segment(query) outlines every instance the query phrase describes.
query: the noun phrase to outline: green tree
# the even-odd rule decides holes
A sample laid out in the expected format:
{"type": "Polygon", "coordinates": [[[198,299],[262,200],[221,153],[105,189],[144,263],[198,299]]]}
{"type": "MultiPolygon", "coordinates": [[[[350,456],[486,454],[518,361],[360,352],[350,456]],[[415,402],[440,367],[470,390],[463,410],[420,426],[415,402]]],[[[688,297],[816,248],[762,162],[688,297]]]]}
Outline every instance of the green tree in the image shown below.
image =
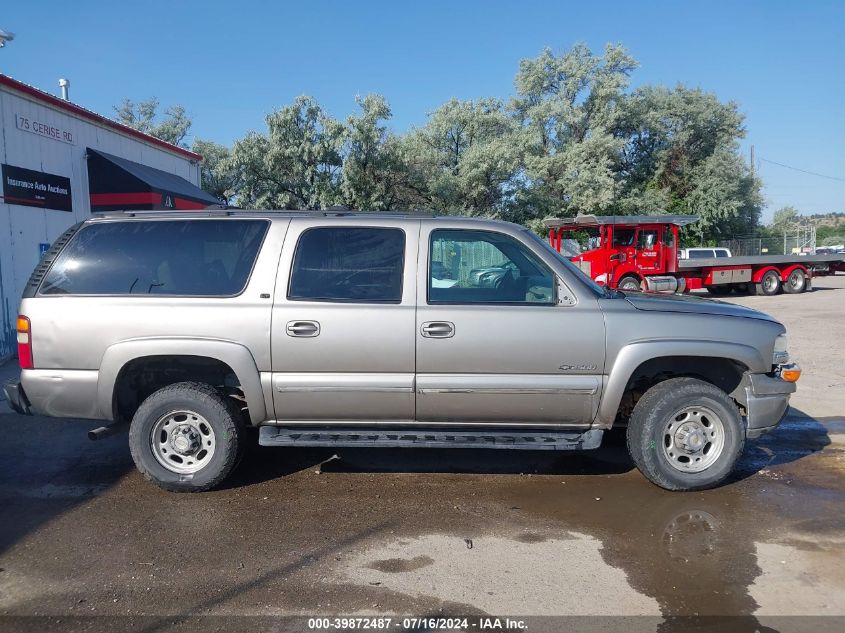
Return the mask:
{"type": "Polygon", "coordinates": [[[462,101],[452,99],[429,115],[426,125],[411,132],[405,140],[405,152],[408,157],[409,182],[417,182],[417,192],[423,192],[431,207],[439,212],[496,217],[508,217],[514,194],[515,180],[520,168],[521,153],[517,127],[498,99],[482,99],[475,101],[462,101]]]}
{"type": "Polygon", "coordinates": [[[523,220],[551,215],[566,216],[578,213],[602,213],[610,210],[619,188],[614,168],[625,141],[616,134],[624,102],[630,74],[638,64],[621,46],[611,44],[597,57],[584,44],[579,44],[558,57],[547,48],[535,59],[522,60],[515,81],[517,96],[510,105],[523,132],[524,154],[524,185],[519,195],[520,207],[519,218],[523,220]]]}
{"type": "Polygon", "coordinates": [[[688,227],[688,233],[698,234],[701,243],[729,239],[733,236],[748,235],[758,223],[762,201],[758,184],[743,161],[732,147],[726,146],[717,149],[689,171],[688,179],[690,190],[679,205],[683,211],[699,215],[698,222],[688,227]]]}
{"type": "Polygon", "coordinates": [[[345,135],[343,125],[326,114],[312,97],[303,96],[297,98],[294,103],[269,114],[265,119],[268,129],[266,133],[253,132],[235,142],[230,161],[237,174],[236,203],[242,207],[292,209],[324,209],[342,202],[341,191],[342,148],[345,135]]]}
{"type": "Polygon", "coordinates": [[[202,155],[203,159],[200,164],[202,188],[216,197],[225,205],[229,205],[237,188],[238,180],[238,172],[232,162],[230,150],[225,146],[208,140],[194,139],[190,150],[202,155]]]}
{"type": "Polygon", "coordinates": [[[165,112],[163,118],[158,117],[159,100],[154,97],[136,103],[126,97],[120,105],[113,108],[118,122],[177,146],[185,146],[183,142],[191,128],[192,122],[188,116],[184,107],[180,105],[171,106],[165,112]]]}
{"type": "Polygon", "coordinates": [[[380,211],[412,208],[425,201],[414,188],[409,177],[406,159],[400,139],[386,128],[385,124],[392,114],[387,102],[382,95],[369,95],[355,100],[362,111],[348,117],[346,126],[341,186],[344,204],[353,209],[380,211]]]}
{"type": "Polygon", "coordinates": [[[622,212],[643,213],[667,212],[700,215],[701,219],[685,231],[697,236],[700,241],[711,241],[731,235],[751,233],[758,224],[762,202],[759,183],[741,157],[737,140],[744,135],[743,118],[734,102],[723,103],[713,94],[679,85],[674,88],[646,86],[634,91],[625,102],[618,135],[626,139],[616,171],[621,191],[616,206],[622,212]]]}
{"type": "Polygon", "coordinates": [[[775,229],[782,231],[790,229],[799,221],[800,215],[797,209],[792,206],[785,206],[775,211],[772,224],[775,229]]]}

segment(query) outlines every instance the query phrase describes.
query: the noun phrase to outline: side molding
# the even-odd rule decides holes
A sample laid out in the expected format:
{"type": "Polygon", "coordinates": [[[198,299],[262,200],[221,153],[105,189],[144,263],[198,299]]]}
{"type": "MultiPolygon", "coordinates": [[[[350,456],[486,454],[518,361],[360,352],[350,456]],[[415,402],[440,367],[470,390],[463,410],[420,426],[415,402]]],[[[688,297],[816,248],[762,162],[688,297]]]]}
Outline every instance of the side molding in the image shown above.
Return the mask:
{"type": "Polygon", "coordinates": [[[113,416],[112,406],[115,383],[122,368],[129,362],[135,359],[148,356],[194,356],[212,358],[226,363],[236,374],[241,384],[252,421],[257,424],[268,419],[267,410],[259,372],[251,352],[244,346],[234,342],[211,339],[185,338],[147,338],[131,339],[111,346],[105,351],[100,367],[97,390],[98,406],[105,419],[111,420],[113,416]]]}
{"type": "Polygon", "coordinates": [[[675,340],[645,341],[633,343],[622,348],[617,356],[607,380],[598,413],[593,426],[604,429],[610,428],[614,421],[628,380],[642,363],[656,358],[682,356],[691,356],[728,359],[741,363],[752,369],[766,366],[758,349],[747,345],[717,341],[677,339],[675,340]]]}

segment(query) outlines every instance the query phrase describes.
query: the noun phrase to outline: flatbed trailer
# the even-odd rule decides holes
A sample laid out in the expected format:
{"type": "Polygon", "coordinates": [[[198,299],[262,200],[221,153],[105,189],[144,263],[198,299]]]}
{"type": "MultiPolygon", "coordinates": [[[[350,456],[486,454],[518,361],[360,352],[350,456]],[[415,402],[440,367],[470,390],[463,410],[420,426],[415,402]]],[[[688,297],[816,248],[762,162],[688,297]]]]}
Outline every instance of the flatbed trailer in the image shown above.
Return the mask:
{"type": "Polygon", "coordinates": [[[624,290],[641,290],[677,293],[703,288],[716,295],[728,294],[734,290],[772,296],[782,292],[797,294],[811,289],[813,274],[834,274],[838,271],[845,271],[845,254],[805,255],[770,255],[678,260],[678,228],[696,222],[699,216],[689,215],[618,216],[582,215],[574,218],[545,220],[551,245],[561,253],[569,241],[586,231],[597,243],[596,247],[581,253],[571,255],[570,259],[599,284],[624,290]]]}

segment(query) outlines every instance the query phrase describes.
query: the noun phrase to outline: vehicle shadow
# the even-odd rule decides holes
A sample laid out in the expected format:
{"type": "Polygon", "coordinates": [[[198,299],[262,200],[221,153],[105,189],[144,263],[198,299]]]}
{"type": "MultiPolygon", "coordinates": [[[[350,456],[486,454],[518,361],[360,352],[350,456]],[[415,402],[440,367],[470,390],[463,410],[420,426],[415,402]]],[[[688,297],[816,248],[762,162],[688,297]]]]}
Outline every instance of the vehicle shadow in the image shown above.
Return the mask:
{"type": "Polygon", "coordinates": [[[608,446],[588,452],[476,449],[387,448],[286,448],[251,446],[237,471],[223,484],[222,489],[243,487],[284,476],[310,468],[326,473],[487,474],[621,474],[634,469],[633,464],[622,447],[608,446]]]}
{"type": "MultiPolygon", "coordinates": [[[[528,475],[619,475],[632,471],[635,467],[628,454],[625,444],[624,429],[615,429],[605,434],[605,440],[599,449],[588,451],[542,451],[530,450],[399,448],[283,448],[258,446],[256,441],[249,441],[245,458],[233,476],[223,485],[223,489],[243,487],[285,476],[310,468],[326,473],[395,473],[528,475]]],[[[789,416],[776,430],[757,439],[747,441],[743,455],[730,481],[739,481],[754,475],[763,469],[793,462],[821,450],[830,444],[827,426],[796,409],[791,409],[789,416]]]]}
{"type": "Polygon", "coordinates": [[[95,442],[88,440],[87,430],[97,424],[89,421],[31,417],[8,413],[0,413],[0,504],[3,519],[0,523],[0,554],[42,525],[107,491],[134,468],[124,433],[95,442]]]}
{"type": "MultiPolygon", "coordinates": [[[[790,408],[787,418],[773,431],[756,439],[747,440],[744,453],[731,479],[736,481],[748,478],[767,468],[774,467],[794,462],[823,449],[831,443],[828,426],[822,421],[809,416],[802,411],[794,408],[790,408]]],[[[831,425],[832,421],[824,421],[831,425]]]]}

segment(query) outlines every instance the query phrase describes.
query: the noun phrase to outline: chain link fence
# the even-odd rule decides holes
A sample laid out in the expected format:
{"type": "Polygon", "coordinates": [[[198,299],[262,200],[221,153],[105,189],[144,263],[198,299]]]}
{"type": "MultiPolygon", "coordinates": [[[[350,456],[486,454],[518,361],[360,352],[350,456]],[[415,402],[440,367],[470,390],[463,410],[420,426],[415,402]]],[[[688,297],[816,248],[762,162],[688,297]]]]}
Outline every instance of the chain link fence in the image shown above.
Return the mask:
{"type": "Polygon", "coordinates": [[[733,256],[783,255],[798,254],[816,254],[816,241],[815,230],[812,231],[801,231],[794,233],[788,233],[778,237],[740,236],[733,239],[720,241],[717,246],[728,248],[733,256]]]}

